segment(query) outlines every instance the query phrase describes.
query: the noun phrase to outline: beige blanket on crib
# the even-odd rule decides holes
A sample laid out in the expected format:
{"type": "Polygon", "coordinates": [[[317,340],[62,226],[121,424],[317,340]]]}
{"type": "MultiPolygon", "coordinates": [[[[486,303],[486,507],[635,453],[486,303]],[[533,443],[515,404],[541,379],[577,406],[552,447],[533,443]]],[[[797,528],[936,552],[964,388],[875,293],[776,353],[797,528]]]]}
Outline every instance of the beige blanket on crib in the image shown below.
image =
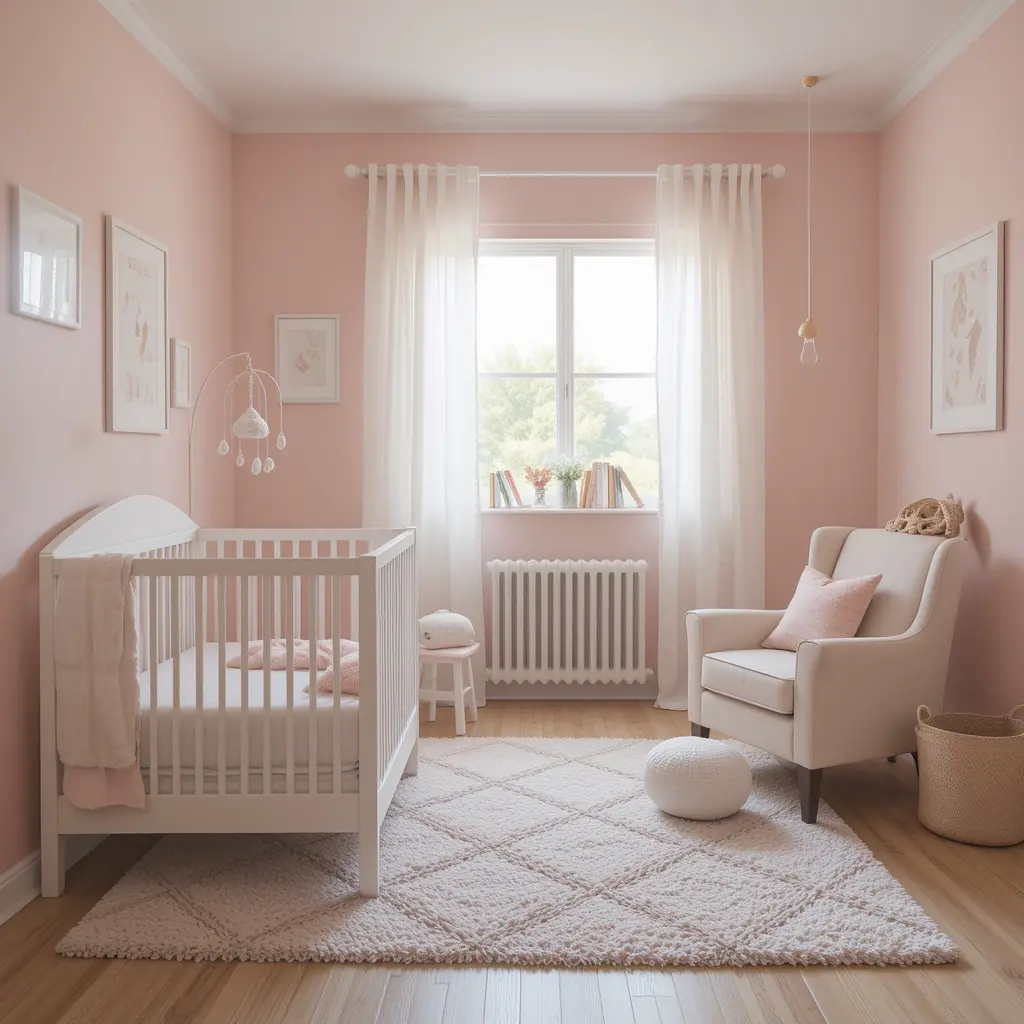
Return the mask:
{"type": "Polygon", "coordinates": [[[55,667],[57,749],[64,767],[63,792],[76,807],[89,809],[121,804],[138,808],[145,807],[145,794],[138,757],[139,707],[135,605],[135,581],[131,576],[132,556],[102,555],[64,561],[60,572],[54,614],[53,642],[55,667]]]}

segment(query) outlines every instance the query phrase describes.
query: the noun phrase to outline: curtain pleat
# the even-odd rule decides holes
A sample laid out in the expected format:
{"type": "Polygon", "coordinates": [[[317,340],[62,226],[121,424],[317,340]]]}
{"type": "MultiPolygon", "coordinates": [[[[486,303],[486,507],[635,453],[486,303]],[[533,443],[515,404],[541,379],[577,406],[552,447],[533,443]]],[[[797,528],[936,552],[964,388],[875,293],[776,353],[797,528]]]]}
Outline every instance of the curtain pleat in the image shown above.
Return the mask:
{"type": "MultiPolygon", "coordinates": [[[[388,165],[379,179],[377,165],[370,165],[365,288],[363,521],[366,526],[417,527],[420,614],[445,607],[469,616],[481,641],[484,637],[479,493],[477,477],[476,274],[479,210],[479,171],[474,167],[388,165]]],[[[477,668],[478,697],[483,698],[483,656],[477,668]]]]}
{"type": "Polygon", "coordinates": [[[684,617],[687,610],[714,607],[763,607],[765,505],[763,288],[760,169],[759,165],[660,166],[657,183],[657,269],[658,293],[657,390],[660,456],[658,706],[683,711],[688,705],[684,617]]]}

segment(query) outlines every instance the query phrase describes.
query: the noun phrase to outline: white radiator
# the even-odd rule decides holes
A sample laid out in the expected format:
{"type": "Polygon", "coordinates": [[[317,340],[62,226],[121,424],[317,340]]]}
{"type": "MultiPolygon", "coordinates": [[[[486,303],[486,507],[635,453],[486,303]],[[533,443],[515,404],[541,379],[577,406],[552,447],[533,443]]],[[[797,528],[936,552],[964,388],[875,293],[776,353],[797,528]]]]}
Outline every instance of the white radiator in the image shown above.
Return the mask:
{"type": "Polygon", "coordinates": [[[646,681],[645,636],[646,561],[490,561],[487,566],[491,576],[491,622],[489,679],[494,682],[634,683],[646,681]]]}

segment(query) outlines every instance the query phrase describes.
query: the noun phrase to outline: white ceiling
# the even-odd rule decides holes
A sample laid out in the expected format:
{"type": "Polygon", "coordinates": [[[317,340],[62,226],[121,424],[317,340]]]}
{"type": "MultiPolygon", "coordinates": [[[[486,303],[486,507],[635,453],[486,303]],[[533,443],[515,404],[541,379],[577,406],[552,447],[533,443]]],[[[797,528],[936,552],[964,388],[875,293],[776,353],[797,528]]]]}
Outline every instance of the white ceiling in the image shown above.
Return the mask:
{"type": "Polygon", "coordinates": [[[805,123],[801,75],[818,74],[824,78],[814,95],[816,127],[866,131],[881,125],[1014,1],[1010,0],[99,0],[227,124],[239,131],[641,130],[791,130],[805,123]]]}

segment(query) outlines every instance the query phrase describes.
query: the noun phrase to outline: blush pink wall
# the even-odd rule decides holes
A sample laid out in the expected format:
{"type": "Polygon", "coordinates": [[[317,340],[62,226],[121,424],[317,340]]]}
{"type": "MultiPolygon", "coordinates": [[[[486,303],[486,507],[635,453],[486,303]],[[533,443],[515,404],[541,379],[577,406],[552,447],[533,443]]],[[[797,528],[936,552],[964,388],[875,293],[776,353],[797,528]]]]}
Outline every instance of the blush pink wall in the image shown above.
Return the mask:
{"type": "MultiPolygon", "coordinates": [[[[236,488],[237,525],[352,525],[360,523],[363,292],[366,184],[343,177],[346,163],[421,161],[476,164],[485,169],[651,169],[665,162],[751,161],[786,164],[787,176],[764,185],[765,312],[767,363],[767,594],[770,605],[785,604],[805,560],[810,531],[822,523],[871,524],[875,518],[877,362],[877,139],[871,135],[822,135],[815,140],[815,315],[823,333],[821,362],[813,371],[799,365],[796,331],[805,314],[805,137],[789,134],[741,135],[464,134],[460,135],[241,135],[234,138],[235,326],[237,346],[251,348],[265,365],[272,365],[274,313],[340,313],[342,335],[340,405],[287,407],[289,445],[273,477],[256,479],[239,472],[236,488]]],[[[481,188],[482,234],[494,236],[611,237],[653,235],[654,182],[646,179],[484,179],[481,188]]],[[[483,557],[642,557],[657,562],[657,519],[652,516],[592,518],[485,515],[483,557]]],[[[656,587],[651,583],[649,642],[655,643],[656,587]]]]}
{"type": "Polygon", "coordinates": [[[879,449],[878,522],[891,517],[906,502],[922,496],[955,492],[967,506],[971,564],[962,599],[947,695],[949,707],[1000,712],[1023,700],[1024,631],[1019,622],[1024,600],[1024,535],[1019,512],[1024,499],[1021,464],[1024,441],[1024,362],[1021,357],[1024,292],[1024,118],[1020,112],[1024,88],[1024,4],[1018,3],[904,109],[880,136],[879,365],[879,449]],[[1000,432],[935,436],[929,434],[930,254],[994,220],[1006,220],[1005,299],[1005,430],[1000,432]]]}
{"type": "MultiPolygon", "coordinates": [[[[168,332],[193,343],[194,384],[232,344],[231,269],[231,144],[229,132],[93,0],[36,0],[4,4],[0,37],[0,277],[0,473],[4,495],[0,524],[0,809],[0,873],[38,847],[38,552],[55,534],[89,508],[130,493],[153,493],[187,505],[186,447],[188,412],[173,409],[168,437],[104,434],[104,213],[111,213],[169,246],[168,332]],[[82,330],[70,331],[10,314],[10,187],[18,183],[84,218],[82,330]]],[[[210,458],[200,458],[196,478],[197,516],[208,525],[232,523],[234,479],[210,458]]]]}

